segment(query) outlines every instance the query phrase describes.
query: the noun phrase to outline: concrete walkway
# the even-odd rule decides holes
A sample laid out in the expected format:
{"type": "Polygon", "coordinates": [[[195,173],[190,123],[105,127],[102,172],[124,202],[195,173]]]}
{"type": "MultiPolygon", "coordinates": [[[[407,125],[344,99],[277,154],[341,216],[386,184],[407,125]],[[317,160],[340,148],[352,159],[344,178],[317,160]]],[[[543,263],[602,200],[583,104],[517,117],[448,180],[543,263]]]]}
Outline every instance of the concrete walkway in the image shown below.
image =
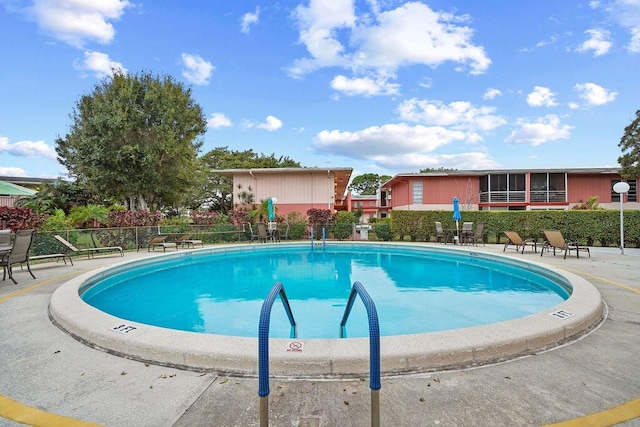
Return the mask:
{"type": "MultiPolygon", "coordinates": [[[[544,262],[553,268],[562,268],[588,279],[599,289],[608,306],[608,318],[599,328],[580,340],[552,350],[500,364],[459,371],[383,378],[380,392],[381,426],[536,426],[562,422],[566,425],[612,425],[626,421],[625,426],[640,426],[640,249],[626,249],[623,257],[618,249],[592,248],[591,258],[566,258],[511,251],[510,256],[544,262]]],[[[258,379],[218,376],[214,374],[185,371],[151,365],[118,357],[90,348],[67,335],[49,321],[47,308],[52,292],[65,281],[81,273],[123,260],[117,256],[105,256],[91,260],[77,259],[72,267],[49,262],[32,267],[37,279],[33,280],[26,271],[14,270],[18,286],[9,281],[0,282],[0,426],[29,425],[88,425],[92,423],[108,426],[259,426],[258,379]]],[[[269,400],[271,426],[370,426],[370,392],[367,378],[352,380],[292,380],[272,379],[269,400]]],[[[502,246],[480,247],[476,249],[502,253],[502,246]]],[[[142,253],[125,253],[125,259],[147,256],[142,253]]]]}

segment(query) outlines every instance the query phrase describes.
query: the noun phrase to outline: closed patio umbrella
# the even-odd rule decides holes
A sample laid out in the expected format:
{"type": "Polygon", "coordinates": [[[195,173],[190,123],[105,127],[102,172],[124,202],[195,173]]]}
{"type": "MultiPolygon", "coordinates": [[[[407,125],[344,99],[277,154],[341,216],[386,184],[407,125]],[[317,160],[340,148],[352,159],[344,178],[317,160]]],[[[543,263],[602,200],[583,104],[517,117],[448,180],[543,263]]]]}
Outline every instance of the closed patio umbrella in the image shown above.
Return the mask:
{"type": "Polygon", "coordinates": [[[269,198],[268,201],[268,219],[269,221],[273,221],[275,218],[274,208],[273,203],[273,198],[269,198]]]}
{"type": "Polygon", "coordinates": [[[458,225],[460,220],[462,219],[459,207],[459,201],[457,197],[453,197],[453,219],[455,220],[456,226],[456,237],[460,238],[459,237],[459,227],[458,225]]]}

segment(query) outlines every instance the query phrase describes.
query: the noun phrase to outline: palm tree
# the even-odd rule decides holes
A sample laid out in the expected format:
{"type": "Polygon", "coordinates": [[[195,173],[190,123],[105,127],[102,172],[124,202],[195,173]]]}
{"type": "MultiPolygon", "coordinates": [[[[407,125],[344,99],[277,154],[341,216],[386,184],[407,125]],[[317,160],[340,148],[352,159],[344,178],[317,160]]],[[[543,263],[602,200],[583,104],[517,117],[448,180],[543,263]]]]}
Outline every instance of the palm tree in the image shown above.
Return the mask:
{"type": "Polygon", "coordinates": [[[88,204],[85,206],[74,206],[71,210],[69,217],[71,221],[80,226],[85,226],[89,225],[93,228],[99,227],[100,223],[106,222],[108,218],[108,209],[101,205],[88,204]]]}

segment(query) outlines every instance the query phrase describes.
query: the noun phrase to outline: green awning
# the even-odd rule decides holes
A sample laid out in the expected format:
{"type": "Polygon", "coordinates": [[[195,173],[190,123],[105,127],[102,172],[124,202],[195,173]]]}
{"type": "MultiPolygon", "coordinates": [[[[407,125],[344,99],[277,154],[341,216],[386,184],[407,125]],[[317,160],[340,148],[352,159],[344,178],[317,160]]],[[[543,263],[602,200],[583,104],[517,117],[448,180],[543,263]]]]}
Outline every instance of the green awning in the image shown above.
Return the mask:
{"type": "Polygon", "coordinates": [[[0,196],[31,196],[37,193],[37,191],[24,187],[8,182],[4,181],[0,181],[0,196]]]}

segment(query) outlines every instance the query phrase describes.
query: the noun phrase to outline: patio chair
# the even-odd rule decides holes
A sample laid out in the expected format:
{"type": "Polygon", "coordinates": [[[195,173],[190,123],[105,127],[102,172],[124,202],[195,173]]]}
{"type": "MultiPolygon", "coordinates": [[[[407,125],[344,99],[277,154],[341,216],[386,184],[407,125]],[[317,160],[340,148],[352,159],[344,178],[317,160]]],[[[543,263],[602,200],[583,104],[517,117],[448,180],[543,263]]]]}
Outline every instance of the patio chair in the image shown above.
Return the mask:
{"type": "Polygon", "coordinates": [[[12,266],[16,264],[26,264],[28,271],[33,278],[37,279],[30,269],[29,258],[29,252],[33,239],[34,229],[28,230],[20,230],[16,232],[14,242],[11,250],[5,251],[0,255],[0,264],[3,268],[3,281],[5,280],[8,272],[8,277],[16,284],[18,283],[13,276],[12,266]]]}
{"type": "Polygon", "coordinates": [[[201,245],[199,246],[204,247],[203,242],[202,240],[194,239],[190,238],[192,236],[187,234],[179,237],[175,240],[177,244],[182,246],[183,247],[192,248],[196,246],[197,245],[201,245]]]}
{"type": "Polygon", "coordinates": [[[560,231],[556,230],[545,230],[543,231],[545,238],[541,252],[541,257],[545,250],[553,249],[554,257],[556,253],[556,249],[560,251],[564,251],[564,259],[566,259],[567,254],[574,250],[576,251],[577,258],[579,258],[580,251],[586,252],[590,255],[590,251],[588,247],[579,245],[578,242],[567,242],[560,231]]]}
{"type": "Polygon", "coordinates": [[[285,229],[284,233],[281,235],[279,234],[278,236],[279,240],[286,240],[290,239],[288,237],[289,232],[290,224],[287,223],[285,229]]]}
{"type": "Polygon", "coordinates": [[[443,229],[441,222],[436,221],[435,223],[436,233],[436,243],[440,241],[441,241],[445,244],[448,243],[449,237],[449,236],[443,229]]]}
{"type": "Polygon", "coordinates": [[[535,240],[531,238],[527,239],[523,239],[517,232],[513,231],[504,231],[503,233],[507,236],[507,241],[503,249],[504,253],[509,245],[514,245],[517,252],[521,247],[521,253],[524,253],[525,247],[530,245],[537,254],[537,244],[535,240]]]}
{"type": "Polygon", "coordinates": [[[461,232],[461,244],[469,243],[469,239],[470,240],[473,233],[473,222],[463,222],[463,224],[461,232]]]}
{"type": "Polygon", "coordinates": [[[483,237],[485,223],[481,222],[476,224],[476,228],[473,234],[468,237],[469,240],[472,241],[475,246],[477,246],[477,241],[480,240],[483,244],[483,246],[486,246],[484,240],[484,235],[483,237]]]}
{"type": "Polygon", "coordinates": [[[249,229],[250,235],[250,239],[249,243],[253,243],[254,241],[258,241],[258,234],[257,230],[254,230],[251,223],[247,223],[249,229]]]}
{"type": "Polygon", "coordinates": [[[0,230],[0,248],[7,248],[11,246],[11,230],[0,230]]]}
{"type": "Polygon", "coordinates": [[[257,224],[257,227],[258,241],[266,243],[268,238],[269,238],[269,233],[268,233],[266,224],[260,222],[260,223],[257,224]]]}
{"type": "Polygon", "coordinates": [[[79,249],[68,241],[59,235],[54,235],[54,238],[64,245],[67,249],[73,252],[81,254],[86,254],[88,258],[93,257],[96,253],[105,252],[119,252],[120,256],[124,256],[124,252],[122,247],[118,246],[101,247],[89,248],[83,248],[79,249]]]}
{"type": "Polygon", "coordinates": [[[178,244],[175,242],[166,242],[167,236],[156,236],[149,241],[147,247],[148,252],[151,251],[155,251],[155,247],[161,247],[165,253],[167,248],[174,248],[178,251],[178,244]]]}

